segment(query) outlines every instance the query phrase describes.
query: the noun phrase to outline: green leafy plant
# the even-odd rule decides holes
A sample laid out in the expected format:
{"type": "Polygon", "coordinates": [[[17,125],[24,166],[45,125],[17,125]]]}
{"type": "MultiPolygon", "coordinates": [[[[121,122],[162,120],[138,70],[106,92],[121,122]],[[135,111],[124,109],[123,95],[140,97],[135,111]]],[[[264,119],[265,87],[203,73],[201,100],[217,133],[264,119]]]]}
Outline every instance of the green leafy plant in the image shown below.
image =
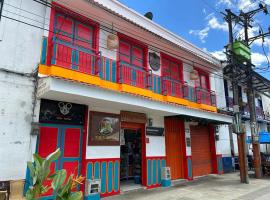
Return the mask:
{"type": "Polygon", "coordinates": [[[82,184],[82,183],[84,179],[82,176],[76,176],[75,178],[74,174],[71,174],[67,179],[67,177],[66,170],[63,169],[56,172],[53,178],[52,185],[52,187],[55,192],[56,196],[56,200],[80,200],[82,197],[82,192],[80,191],[76,192],[72,192],[73,190],[77,188],[78,185],[82,184]]]}
{"type": "Polygon", "coordinates": [[[83,195],[81,191],[73,192],[78,186],[83,183],[84,177],[80,176],[76,176],[73,174],[67,177],[67,173],[65,169],[58,170],[53,173],[50,173],[50,167],[53,161],[57,160],[61,154],[60,148],[56,150],[45,158],[41,158],[38,154],[33,154],[34,163],[28,161],[27,165],[30,171],[30,176],[32,180],[33,185],[29,189],[26,194],[26,199],[29,200],[39,199],[39,198],[50,189],[53,189],[55,196],[55,200],[81,200],[83,195]],[[51,180],[51,185],[45,185],[45,182],[51,180]]]}
{"type": "Polygon", "coordinates": [[[35,199],[39,198],[42,194],[46,193],[50,188],[50,186],[46,185],[44,185],[44,182],[49,179],[50,171],[50,167],[52,162],[58,159],[61,154],[61,152],[59,148],[57,150],[49,155],[45,158],[43,158],[37,154],[33,154],[34,163],[31,162],[27,162],[27,165],[30,171],[30,176],[32,180],[32,186],[30,186],[26,194],[26,199],[29,200],[35,199]]]}

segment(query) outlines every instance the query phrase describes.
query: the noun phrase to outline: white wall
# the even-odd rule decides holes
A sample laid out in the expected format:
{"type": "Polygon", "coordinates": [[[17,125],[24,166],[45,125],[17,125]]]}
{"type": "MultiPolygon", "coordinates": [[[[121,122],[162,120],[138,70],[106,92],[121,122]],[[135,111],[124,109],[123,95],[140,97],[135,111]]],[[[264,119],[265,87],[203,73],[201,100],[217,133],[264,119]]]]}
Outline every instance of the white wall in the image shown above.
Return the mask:
{"type": "MultiPolygon", "coordinates": [[[[165,136],[147,136],[145,137],[149,138],[149,143],[146,144],[146,155],[147,157],[156,156],[164,156],[166,155],[165,146],[165,136]]],[[[155,127],[159,127],[164,128],[164,116],[151,115],[151,114],[146,117],[154,119],[153,120],[153,126],[155,127]]]]}
{"type": "MultiPolygon", "coordinates": [[[[185,138],[189,138],[190,140],[190,146],[192,141],[191,140],[190,130],[190,126],[189,122],[185,122],[184,124],[185,130],[185,138]]],[[[186,144],[186,154],[187,156],[191,156],[192,155],[191,150],[191,146],[188,147],[186,144]]]]}
{"type": "MultiPolygon", "coordinates": [[[[120,146],[87,146],[86,149],[86,157],[87,159],[108,158],[120,158],[120,146]]],[[[146,144],[146,156],[165,156],[165,136],[147,136],[145,137],[149,138],[149,143],[146,144]]],[[[88,107],[90,111],[106,112],[109,113],[120,114],[120,110],[119,109],[107,108],[103,107],[98,107],[94,105],[88,107]]],[[[157,127],[161,127],[164,128],[164,116],[159,116],[152,114],[147,114],[147,118],[152,118],[153,120],[153,126],[157,127]]]]}
{"type": "Polygon", "coordinates": [[[222,77],[222,73],[220,72],[216,72],[216,74],[210,74],[210,80],[211,90],[215,91],[216,95],[217,105],[218,108],[225,108],[226,106],[226,102],[224,88],[224,81],[222,77]]]}
{"type": "Polygon", "coordinates": [[[220,124],[218,133],[219,135],[219,139],[220,140],[216,141],[216,150],[217,154],[222,154],[223,157],[230,156],[231,156],[231,149],[230,142],[229,129],[228,125],[221,125],[220,124]]]}
{"type": "Polygon", "coordinates": [[[0,180],[9,180],[24,179],[26,170],[26,161],[30,159],[33,152],[32,146],[35,142],[35,137],[30,137],[33,105],[33,95],[34,87],[33,78],[25,77],[25,73],[31,73],[36,69],[40,60],[40,56],[44,23],[45,6],[31,0],[4,0],[3,13],[0,23],[0,97],[0,124],[1,128],[0,133],[0,180]],[[41,29],[37,28],[12,20],[13,19],[19,20],[36,26],[40,26],[41,29]],[[4,69],[11,71],[10,73],[3,72],[4,69]],[[13,72],[18,72],[24,75],[19,75],[13,72]],[[11,17],[12,19],[8,19],[3,16],[11,17]]]}
{"type": "MultiPolygon", "coordinates": [[[[99,35],[99,48],[102,53],[102,56],[115,60],[117,59],[117,50],[109,50],[107,47],[107,36],[111,34],[111,33],[105,30],[101,29],[100,28],[99,35]]],[[[116,34],[115,32],[114,34],[116,34]]]]}

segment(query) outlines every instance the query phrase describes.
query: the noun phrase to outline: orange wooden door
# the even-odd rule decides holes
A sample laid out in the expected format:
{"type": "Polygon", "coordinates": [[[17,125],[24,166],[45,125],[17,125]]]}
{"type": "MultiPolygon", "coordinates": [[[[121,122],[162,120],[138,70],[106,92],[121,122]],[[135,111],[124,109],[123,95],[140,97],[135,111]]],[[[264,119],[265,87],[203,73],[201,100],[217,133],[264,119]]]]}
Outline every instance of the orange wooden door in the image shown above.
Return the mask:
{"type": "Polygon", "coordinates": [[[211,158],[210,141],[209,130],[207,126],[191,126],[191,144],[192,160],[193,172],[193,176],[200,176],[210,174],[212,171],[212,163],[211,158]]]}
{"type": "Polygon", "coordinates": [[[174,179],[179,179],[184,177],[183,172],[183,161],[182,140],[181,133],[182,135],[184,130],[183,130],[182,126],[183,122],[179,119],[175,118],[165,118],[165,131],[166,151],[166,166],[170,167],[171,169],[171,178],[174,179]]]}

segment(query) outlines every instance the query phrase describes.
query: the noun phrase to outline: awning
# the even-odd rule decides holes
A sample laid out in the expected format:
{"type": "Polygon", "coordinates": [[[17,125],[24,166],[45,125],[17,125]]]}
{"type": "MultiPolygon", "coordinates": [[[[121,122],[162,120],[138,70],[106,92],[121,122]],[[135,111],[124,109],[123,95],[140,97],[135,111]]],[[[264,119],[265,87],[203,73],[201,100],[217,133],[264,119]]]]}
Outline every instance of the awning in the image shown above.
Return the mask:
{"type": "MultiPolygon", "coordinates": [[[[270,81],[267,79],[263,77],[263,76],[252,70],[251,72],[253,87],[253,89],[257,91],[257,92],[266,93],[270,92],[270,81]]],[[[247,73],[247,66],[243,64],[238,64],[237,69],[237,74],[234,76],[237,77],[239,85],[245,86],[247,87],[248,80],[249,76],[249,73],[247,73]]],[[[227,65],[224,69],[224,75],[230,78],[234,78],[233,73],[232,67],[231,65],[227,65]]],[[[264,94],[268,96],[270,95],[268,94],[264,94]]]]}
{"type": "MultiPolygon", "coordinates": [[[[260,144],[270,144],[270,132],[259,132],[259,140],[260,144]]],[[[251,136],[248,136],[247,138],[247,142],[249,145],[252,141],[251,136]]]]}

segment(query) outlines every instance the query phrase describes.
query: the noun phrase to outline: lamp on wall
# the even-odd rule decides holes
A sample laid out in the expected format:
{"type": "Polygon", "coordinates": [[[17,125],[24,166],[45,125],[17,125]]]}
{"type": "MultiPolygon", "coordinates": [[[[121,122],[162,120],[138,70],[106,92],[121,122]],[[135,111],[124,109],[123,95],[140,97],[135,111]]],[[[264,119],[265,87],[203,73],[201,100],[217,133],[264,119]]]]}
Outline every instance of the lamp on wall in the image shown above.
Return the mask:
{"type": "Polygon", "coordinates": [[[199,76],[198,71],[194,69],[194,65],[193,63],[193,68],[190,72],[190,80],[198,80],[199,76]]]}
{"type": "Polygon", "coordinates": [[[107,37],[107,47],[109,50],[113,50],[118,48],[119,46],[119,40],[117,35],[113,34],[109,34],[107,37]]]}

